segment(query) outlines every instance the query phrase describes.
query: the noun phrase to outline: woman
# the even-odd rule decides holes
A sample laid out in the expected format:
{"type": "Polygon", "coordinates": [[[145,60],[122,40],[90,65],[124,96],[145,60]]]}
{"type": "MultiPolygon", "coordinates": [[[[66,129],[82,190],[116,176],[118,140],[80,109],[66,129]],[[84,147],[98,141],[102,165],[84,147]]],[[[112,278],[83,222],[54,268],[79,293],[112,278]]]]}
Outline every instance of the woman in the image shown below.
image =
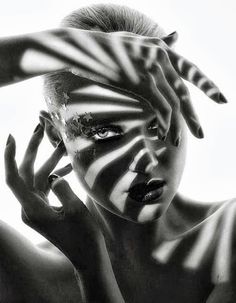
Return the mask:
{"type": "Polygon", "coordinates": [[[233,238],[222,237],[224,230],[231,230],[234,222],[234,201],[203,205],[179,195],[177,191],[184,166],[186,145],[185,122],[196,137],[203,138],[203,132],[191,104],[188,92],[179,75],[195,84],[217,103],[226,103],[225,99],[216,86],[200,72],[197,67],[172,51],[170,47],[176,38],[175,34],[166,36],[162,30],[148,18],[134,11],[124,7],[100,5],[75,12],[64,20],[64,26],[93,30],[89,32],[68,28],[2,41],[2,60],[5,64],[1,79],[3,85],[36,75],[55,72],[45,77],[45,92],[49,113],[42,111],[41,124],[37,126],[28,146],[23,161],[19,169],[15,161],[15,140],[9,135],[5,153],[6,181],[22,206],[23,221],[40,232],[65,254],[58,251],[51,253],[32,246],[3,225],[1,258],[3,286],[9,285],[9,291],[2,295],[6,302],[81,302],[175,302],[234,302],[234,261],[228,256],[222,263],[222,252],[226,245],[233,246],[233,238]],[[56,173],[50,174],[65,152],[70,156],[73,169],[89,195],[86,208],[71,190],[67,182],[59,177],[71,170],[67,166],[56,173]],[[33,168],[36,153],[43,136],[44,128],[53,144],[57,147],[51,157],[35,175],[33,168]],[[49,207],[47,196],[50,187],[62,203],[62,208],[49,207]],[[9,61],[9,50],[14,56],[9,61]],[[105,34],[114,31],[119,33],[105,34]]]}

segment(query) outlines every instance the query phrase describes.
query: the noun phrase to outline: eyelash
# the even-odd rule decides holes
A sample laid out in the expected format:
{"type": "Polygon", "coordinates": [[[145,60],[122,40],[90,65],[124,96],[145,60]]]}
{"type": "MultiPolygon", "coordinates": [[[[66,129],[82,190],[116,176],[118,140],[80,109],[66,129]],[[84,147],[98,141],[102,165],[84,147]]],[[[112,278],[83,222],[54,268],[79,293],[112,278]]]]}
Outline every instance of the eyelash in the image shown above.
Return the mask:
{"type": "Polygon", "coordinates": [[[94,139],[95,142],[102,141],[106,141],[114,139],[120,138],[120,137],[123,133],[121,129],[119,127],[115,126],[109,126],[105,127],[101,127],[96,129],[89,137],[90,138],[94,139]],[[99,132],[100,133],[103,131],[108,132],[108,135],[110,131],[110,133],[112,133],[114,134],[109,136],[103,137],[99,136],[99,132]]]}
{"type": "Polygon", "coordinates": [[[157,130],[158,129],[158,125],[156,121],[154,121],[148,126],[148,130],[157,130]]]}

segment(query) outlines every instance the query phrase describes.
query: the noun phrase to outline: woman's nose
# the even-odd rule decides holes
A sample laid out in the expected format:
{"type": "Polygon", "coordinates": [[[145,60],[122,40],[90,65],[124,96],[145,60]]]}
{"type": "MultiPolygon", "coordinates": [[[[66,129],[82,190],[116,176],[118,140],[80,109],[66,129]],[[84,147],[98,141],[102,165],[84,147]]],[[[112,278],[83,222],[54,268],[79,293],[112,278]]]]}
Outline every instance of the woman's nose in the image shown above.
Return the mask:
{"type": "Polygon", "coordinates": [[[152,172],[152,170],[158,166],[158,161],[154,153],[147,148],[146,148],[142,150],[143,152],[143,154],[138,161],[136,160],[131,168],[133,168],[133,170],[139,171],[144,173],[147,174],[152,172]]]}
{"type": "Polygon", "coordinates": [[[158,162],[156,150],[154,149],[153,144],[152,142],[147,142],[145,139],[142,144],[137,151],[129,168],[132,171],[138,171],[147,174],[152,172],[152,170],[158,166],[158,162]]]}

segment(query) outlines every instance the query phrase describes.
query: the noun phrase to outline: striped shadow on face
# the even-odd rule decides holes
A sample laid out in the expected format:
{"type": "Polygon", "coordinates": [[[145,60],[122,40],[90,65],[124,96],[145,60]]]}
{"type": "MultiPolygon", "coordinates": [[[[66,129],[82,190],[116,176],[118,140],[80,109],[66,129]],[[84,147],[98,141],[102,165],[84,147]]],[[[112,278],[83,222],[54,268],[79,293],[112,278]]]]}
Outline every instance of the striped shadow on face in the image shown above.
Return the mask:
{"type": "Polygon", "coordinates": [[[85,175],[85,180],[89,187],[92,188],[95,181],[101,171],[113,161],[116,160],[121,157],[126,153],[137,143],[145,137],[141,135],[134,138],[129,142],[125,145],[117,149],[112,151],[98,159],[93,162],[88,169],[85,175]]]}

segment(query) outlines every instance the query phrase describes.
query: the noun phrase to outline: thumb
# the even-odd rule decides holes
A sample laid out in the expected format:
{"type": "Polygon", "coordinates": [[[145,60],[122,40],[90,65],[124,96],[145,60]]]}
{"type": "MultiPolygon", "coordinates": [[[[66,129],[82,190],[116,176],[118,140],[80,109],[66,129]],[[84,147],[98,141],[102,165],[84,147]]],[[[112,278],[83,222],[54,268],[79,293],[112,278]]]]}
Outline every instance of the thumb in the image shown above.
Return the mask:
{"type": "Polygon", "coordinates": [[[51,174],[48,178],[49,183],[52,191],[57,197],[62,204],[64,209],[64,213],[70,212],[74,212],[72,211],[77,210],[84,206],[83,202],[79,199],[77,195],[74,193],[69,184],[66,180],[59,176],[55,174],[51,174]]]}

